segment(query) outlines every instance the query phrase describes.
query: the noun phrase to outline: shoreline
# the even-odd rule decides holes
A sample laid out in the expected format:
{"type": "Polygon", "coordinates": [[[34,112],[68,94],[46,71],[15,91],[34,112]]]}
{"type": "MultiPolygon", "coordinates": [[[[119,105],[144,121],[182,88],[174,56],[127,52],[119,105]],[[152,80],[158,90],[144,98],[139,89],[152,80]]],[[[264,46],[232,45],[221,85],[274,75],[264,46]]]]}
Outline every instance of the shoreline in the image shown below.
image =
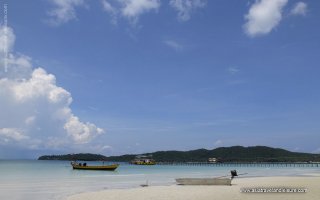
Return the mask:
{"type": "Polygon", "coordinates": [[[181,185],[159,186],[151,185],[147,187],[141,187],[117,189],[108,189],[92,192],[86,192],[69,196],[65,199],[70,200],[83,200],[87,199],[102,200],[116,199],[123,200],[129,200],[134,198],[138,198],[141,200],[153,199],[154,200],[163,200],[167,199],[178,200],[199,200],[224,199],[228,200],[235,199],[243,200],[244,199],[264,199],[295,200],[317,200],[320,196],[319,184],[320,180],[319,174],[307,174],[312,176],[292,176],[260,177],[249,177],[235,178],[232,182],[232,186],[185,186],[181,185]],[[306,189],[306,193],[289,193],[245,193],[240,191],[244,188],[289,188],[306,189]]]}

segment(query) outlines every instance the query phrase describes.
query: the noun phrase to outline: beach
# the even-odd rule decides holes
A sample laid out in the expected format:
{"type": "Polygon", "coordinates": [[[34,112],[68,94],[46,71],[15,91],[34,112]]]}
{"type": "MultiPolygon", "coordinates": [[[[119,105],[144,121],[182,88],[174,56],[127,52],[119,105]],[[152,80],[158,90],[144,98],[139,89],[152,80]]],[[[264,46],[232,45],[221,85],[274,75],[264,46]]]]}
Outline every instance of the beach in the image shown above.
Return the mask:
{"type": "MultiPolygon", "coordinates": [[[[320,167],[307,167],[303,166],[295,167],[283,167],[283,165],[275,165],[260,167],[254,165],[242,167],[234,165],[223,166],[219,167],[211,166],[191,166],[185,165],[175,166],[165,165],[143,166],[131,165],[123,163],[118,167],[116,171],[101,171],[73,170],[69,161],[48,161],[26,160],[0,160],[0,199],[21,200],[41,200],[92,199],[123,199],[123,200],[136,198],[143,199],[215,199],[219,197],[224,197],[227,199],[245,199],[258,197],[257,199],[265,197],[275,197],[295,199],[317,199],[320,195],[317,191],[320,183],[320,167]],[[176,185],[175,178],[187,177],[188,178],[199,178],[218,177],[228,175],[233,168],[237,170],[238,174],[245,174],[235,178],[232,182],[233,186],[182,186],[176,185]],[[240,193],[240,189],[244,187],[289,187],[306,188],[309,190],[304,194],[246,194],[240,193]],[[146,184],[148,181],[149,187],[141,187],[140,184],[146,184]]],[[[99,162],[90,162],[90,166],[100,164],[99,162]]]]}
{"type": "Polygon", "coordinates": [[[295,177],[261,177],[239,178],[235,178],[232,182],[232,186],[184,186],[180,185],[162,186],[153,186],[125,189],[116,189],[104,190],[96,192],[89,192],[73,195],[68,197],[67,200],[86,200],[90,199],[95,200],[111,200],[115,199],[122,200],[130,200],[138,198],[140,200],[168,200],[166,199],[175,200],[222,200],[254,200],[258,199],[267,200],[312,200],[318,200],[320,196],[320,177],[316,175],[315,176],[295,177]],[[259,191],[261,192],[251,193],[241,192],[241,190],[249,188],[252,189],[265,189],[269,188],[282,189],[292,189],[285,192],[277,192],[279,193],[271,192],[267,193],[259,191]],[[307,189],[299,192],[293,192],[295,189],[307,189]]]}

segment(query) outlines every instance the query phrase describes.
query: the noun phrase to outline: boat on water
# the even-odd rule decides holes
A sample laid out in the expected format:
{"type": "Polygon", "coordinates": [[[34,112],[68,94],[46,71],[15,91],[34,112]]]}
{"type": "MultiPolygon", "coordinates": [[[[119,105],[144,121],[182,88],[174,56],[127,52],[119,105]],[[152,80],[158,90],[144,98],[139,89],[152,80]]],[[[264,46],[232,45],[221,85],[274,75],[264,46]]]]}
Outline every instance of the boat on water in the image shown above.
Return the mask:
{"type": "Polygon", "coordinates": [[[181,185],[231,185],[231,178],[180,178],[176,179],[176,182],[181,185]]]}
{"type": "Polygon", "coordinates": [[[137,156],[133,161],[132,159],[131,164],[138,165],[154,165],[156,164],[155,160],[151,158],[153,156],[151,155],[141,155],[137,156]]]}
{"type": "Polygon", "coordinates": [[[81,164],[83,163],[71,162],[71,164],[73,168],[73,169],[86,170],[103,170],[114,171],[119,165],[120,164],[105,165],[97,166],[99,165],[94,166],[90,166],[85,163],[81,164]]]}

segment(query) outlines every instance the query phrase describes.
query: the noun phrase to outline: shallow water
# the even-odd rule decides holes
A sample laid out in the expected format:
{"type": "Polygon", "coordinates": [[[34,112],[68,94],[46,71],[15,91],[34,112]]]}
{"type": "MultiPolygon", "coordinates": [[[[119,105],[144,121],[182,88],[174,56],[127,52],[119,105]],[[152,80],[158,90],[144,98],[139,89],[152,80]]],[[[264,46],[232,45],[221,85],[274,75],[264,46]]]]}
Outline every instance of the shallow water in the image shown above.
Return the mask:
{"type": "MultiPolygon", "coordinates": [[[[122,163],[116,171],[89,171],[73,170],[69,161],[48,161],[26,160],[0,160],[0,199],[21,200],[38,200],[49,199],[47,200],[63,199],[69,195],[82,192],[116,188],[123,188],[138,187],[142,184],[157,185],[168,185],[175,184],[175,178],[184,177],[215,177],[229,175],[230,170],[236,169],[239,174],[244,173],[249,173],[244,177],[253,176],[296,176],[315,173],[320,174],[320,167],[316,168],[310,167],[301,168],[291,167],[248,167],[230,166],[224,167],[202,166],[173,166],[165,165],[143,166],[130,165],[122,163]]],[[[90,165],[101,165],[101,162],[86,162],[90,165]]]]}

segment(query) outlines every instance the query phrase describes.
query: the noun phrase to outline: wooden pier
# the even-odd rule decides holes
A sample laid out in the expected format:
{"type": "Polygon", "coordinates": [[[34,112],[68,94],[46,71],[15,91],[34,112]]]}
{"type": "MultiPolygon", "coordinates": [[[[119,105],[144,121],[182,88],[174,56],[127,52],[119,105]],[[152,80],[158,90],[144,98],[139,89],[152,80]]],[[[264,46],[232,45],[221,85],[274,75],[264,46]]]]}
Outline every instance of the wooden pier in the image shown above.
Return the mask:
{"type": "Polygon", "coordinates": [[[203,166],[222,167],[280,167],[296,167],[300,168],[309,167],[320,167],[320,163],[316,163],[298,162],[293,163],[279,162],[272,163],[272,162],[251,163],[233,163],[229,162],[221,163],[198,162],[158,162],[155,164],[160,165],[173,165],[180,166],[184,165],[195,166],[203,166]]]}

